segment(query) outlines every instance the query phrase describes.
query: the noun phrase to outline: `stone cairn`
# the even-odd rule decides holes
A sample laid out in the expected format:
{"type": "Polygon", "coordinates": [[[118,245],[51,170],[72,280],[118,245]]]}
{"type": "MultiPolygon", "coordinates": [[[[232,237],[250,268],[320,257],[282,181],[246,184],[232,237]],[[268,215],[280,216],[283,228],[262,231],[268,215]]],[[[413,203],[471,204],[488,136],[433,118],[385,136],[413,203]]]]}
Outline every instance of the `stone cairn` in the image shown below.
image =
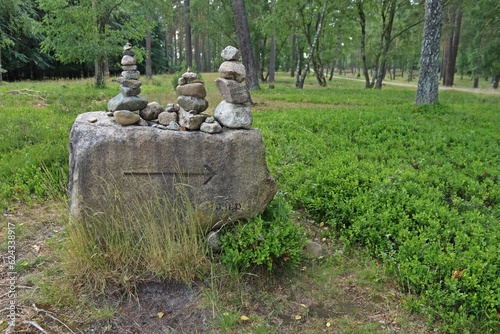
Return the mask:
{"type": "Polygon", "coordinates": [[[253,123],[252,115],[249,107],[250,97],[249,91],[243,83],[246,78],[246,70],[244,65],[239,62],[240,57],[240,53],[238,49],[232,46],[228,46],[220,53],[224,61],[219,68],[219,73],[221,77],[215,80],[216,85],[224,100],[219,103],[214,112],[214,118],[222,125],[229,128],[237,128],[249,129],[253,123]]]}
{"type": "Polygon", "coordinates": [[[140,116],[133,112],[143,109],[148,105],[148,101],[140,96],[142,83],[139,81],[140,73],[137,69],[136,60],[134,56],[134,52],[130,43],[127,43],[123,48],[123,56],[121,60],[122,70],[121,76],[117,80],[120,84],[120,93],[113,98],[108,103],[108,109],[115,118],[116,122],[122,125],[129,125],[137,123],[140,121],[140,116]]]}
{"type": "Polygon", "coordinates": [[[239,50],[231,46],[226,47],[220,54],[224,60],[219,69],[220,77],[215,82],[224,100],[215,108],[214,117],[202,113],[208,109],[208,102],[205,98],[207,93],[202,81],[197,80],[197,74],[189,70],[180,77],[176,89],[178,95],[176,104],[168,104],[165,109],[157,102],[150,102],[139,96],[141,91],[140,72],[138,71],[131,44],[127,43],[124,47],[123,57],[121,61],[123,71],[121,76],[117,80],[120,84],[120,93],[108,102],[109,116],[113,116],[116,122],[124,126],[131,125],[151,126],[163,130],[200,130],[204,132],[213,134],[221,132],[223,127],[235,129],[250,129],[252,124],[252,115],[250,109],[247,105],[250,101],[250,95],[244,83],[246,72],[244,65],[239,62],[240,56],[239,50]]]}

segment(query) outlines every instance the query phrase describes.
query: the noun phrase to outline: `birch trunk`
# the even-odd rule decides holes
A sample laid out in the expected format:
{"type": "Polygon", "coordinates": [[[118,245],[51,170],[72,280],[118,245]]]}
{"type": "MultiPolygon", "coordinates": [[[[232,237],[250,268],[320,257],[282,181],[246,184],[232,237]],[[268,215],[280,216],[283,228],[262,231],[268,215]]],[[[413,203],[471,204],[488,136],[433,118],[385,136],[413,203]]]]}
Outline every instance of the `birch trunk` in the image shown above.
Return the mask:
{"type": "Polygon", "coordinates": [[[424,105],[433,104],[438,101],[438,89],[439,83],[438,79],[439,63],[439,55],[443,13],[443,0],[426,0],[424,29],[421,52],[419,79],[415,101],[415,105],[424,105]]]}

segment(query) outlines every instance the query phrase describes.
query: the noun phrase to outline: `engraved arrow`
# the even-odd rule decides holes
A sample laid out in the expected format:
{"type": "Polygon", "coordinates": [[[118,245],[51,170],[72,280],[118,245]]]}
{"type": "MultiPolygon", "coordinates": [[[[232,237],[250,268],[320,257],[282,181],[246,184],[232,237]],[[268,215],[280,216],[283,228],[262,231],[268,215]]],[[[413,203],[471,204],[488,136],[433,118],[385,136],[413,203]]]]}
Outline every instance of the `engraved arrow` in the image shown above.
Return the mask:
{"type": "Polygon", "coordinates": [[[137,171],[138,172],[132,171],[125,171],[122,173],[126,176],[160,176],[169,177],[180,176],[188,178],[195,176],[205,175],[207,177],[203,183],[205,185],[217,174],[211,167],[207,165],[203,165],[205,171],[200,173],[180,172],[155,172],[151,171],[147,172],[137,171]]]}

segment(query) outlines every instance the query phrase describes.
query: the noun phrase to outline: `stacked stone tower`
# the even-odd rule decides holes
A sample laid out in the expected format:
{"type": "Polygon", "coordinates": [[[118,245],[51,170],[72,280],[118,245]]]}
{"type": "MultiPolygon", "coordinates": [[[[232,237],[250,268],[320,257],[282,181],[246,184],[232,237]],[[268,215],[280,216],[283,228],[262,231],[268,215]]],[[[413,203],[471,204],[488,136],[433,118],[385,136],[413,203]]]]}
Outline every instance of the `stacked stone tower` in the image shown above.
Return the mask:
{"type": "Polygon", "coordinates": [[[224,60],[219,69],[220,78],[216,79],[215,83],[224,100],[219,103],[214,112],[214,116],[217,121],[225,127],[239,129],[237,128],[249,129],[253,122],[251,111],[248,105],[250,102],[250,95],[244,83],[243,83],[246,78],[246,70],[244,65],[239,62],[240,57],[240,53],[238,49],[232,46],[228,46],[220,53],[224,60]]]}
{"type": "Polygon", "coordinates": [[[136,114],[132,115],[122,111],[132,112],[144,109],[148,105],[148,101],[140,96],[142,83],[139,81],[140,73],[137,69],[136,60],[134,56],[134,52],[130,43],[127,43],[123,48],[123,56],[121,60],[122,70],[121,76],[117,80],[120,84],[120,93],[113,98],[108,103],[108,110],[113,113],[118,123],[124,117],[129,118],[131,123],[134,119],[136,121],[131,124],[139,121],[139,115],[136,114]],[[119,114],[115,112],[120,111],[119,114]]]}

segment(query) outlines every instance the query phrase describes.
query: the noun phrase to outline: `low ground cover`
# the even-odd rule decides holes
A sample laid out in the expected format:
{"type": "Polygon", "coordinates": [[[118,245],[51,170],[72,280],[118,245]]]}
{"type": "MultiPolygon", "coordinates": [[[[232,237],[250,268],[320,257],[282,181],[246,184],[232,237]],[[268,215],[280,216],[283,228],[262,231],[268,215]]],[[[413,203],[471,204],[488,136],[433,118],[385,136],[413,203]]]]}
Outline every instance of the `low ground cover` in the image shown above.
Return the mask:
{"type": "MultiPolygon", "coordinates": [[[[254,125],[263,132],[269,168],[279,184],[281,198],[296,211],[295,220],[305,226],[308,237],[324,244],[325,258],[308,260],[297,269],[266,278],[268,273],[247,269],[238,275],[221,269],[217,259],[207,281],[211,289],[205,290],[204,299],[212,309],[213,329],[223,332],[314,332],[339,328],[347,332],[371,333],[394,330],[410,333],[438,328],[443,332],[477,332],[492,333],[498,330],[500,307],[500,223],[500,95],[441,91],[439,106],[414,108],[414,88],[387,86],[381,91],[363,89],[363,83],[335,78],[327,88],[318,88],[310,77],[303,90],[294,89],[292,78],[280,75],[274,88],[253,92],[254,125]],[[367,301],[360,306],[338,291],[350,289],[357,293],[350,299],[367,301]],[[423,315],[427,322],[427,328],[411,317],[408,312],[423,315]],[[346,304],[342,311],[329,305],[333,300],[346,304]],[[248,316],[252,321],[241,320],[240,315],[248,316]],[[388,305],[381,313],[380,304],[388,305]]],[[[3,211],[1,235],[8,236],[7,221],[27,203],[36,206],[48,199],[64,205],[67,181],[68,133],[76,115],[84,111],[104,110],[108,100],[118,92],[118,84],[110,82],[104,90],[95,89],[89,81],[59,81],[39,83],[8,83],[0,86],[0,113],[4,122],[0,132],[0,203],[3,211]]],[[[16,263],[16,272],[25,276],[41,267],[39,263],[58,265],[64,219],[45,219],[51,230],[52,249],[44,256],[36,252],[25,252],[16,263]]],[[[165,104],[176,101],[169,77],[158,77],[143,84],[143,97],[165,104]]],[[[31,285],[41,282],[36,295],[48,304],[58,300],[61,308],[76,301],[60,291],[57,298],[46,277],[40,280],[30,278],[31,285]]],[[[213,82],[217,74],[204,74],[211,112],[220,99],[213,82]]],[[[20,242],[37,240],[27,227],[20,223],[15,226],[20,242]]],[[[53,269],[48,279],[59,274],[61,269],[53,269]]],[[[2,240],[1,251],[7,252],[7,243],[2,240]]]]}

